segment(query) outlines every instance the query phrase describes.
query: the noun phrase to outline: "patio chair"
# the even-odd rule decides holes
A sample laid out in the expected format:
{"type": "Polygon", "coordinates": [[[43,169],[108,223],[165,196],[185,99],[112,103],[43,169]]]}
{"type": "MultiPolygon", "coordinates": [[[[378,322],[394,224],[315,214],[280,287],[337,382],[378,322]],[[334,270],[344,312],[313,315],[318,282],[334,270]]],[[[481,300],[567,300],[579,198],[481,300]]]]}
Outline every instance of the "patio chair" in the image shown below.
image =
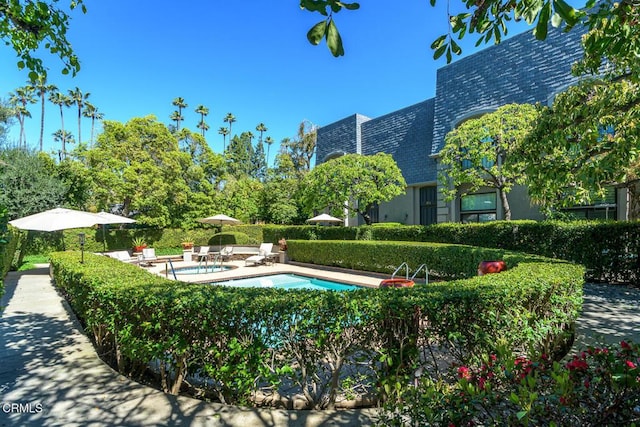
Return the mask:
{"type": "Polygon", "coordinates": [[[268,259],[271,255],[271,251],[273,247],[273,243],[262,243],[259,248],[258,255],[254,255],[249,257],[245,260],[245,265],[247,265],[252,262],[254,265],[259,264],[265,264],[268,259]]]}
{"type": "Polygon", "coordinates": [[[208,246],[200,246],[199,251],[196,255],[199,262],[208,260],[210,247],[208,246]]]}
{"type": "Polygon", "coordinates": [[[142,251],[142,258],[144,262],[149,262],[154,261],[158,259],[155,253],[155,249],[153,248],[144,248],[142,251]]]}
{"type": "Polygon", "coordinates": [[[220,250],[220,256],[223,262],[224,261],[229,261],[229,260],[233,254],[233,247],[231,246],[226,246],[220,250]]]}
{"type": "Polygon", "coordinates": [[[123,251],[119,251],[109,252],[104,255],[106,255],[112,258],[119,260],[123,262],[136,262],[138,258],[132,258],[129,252],[125,250],[121,250],[123,251]]]}

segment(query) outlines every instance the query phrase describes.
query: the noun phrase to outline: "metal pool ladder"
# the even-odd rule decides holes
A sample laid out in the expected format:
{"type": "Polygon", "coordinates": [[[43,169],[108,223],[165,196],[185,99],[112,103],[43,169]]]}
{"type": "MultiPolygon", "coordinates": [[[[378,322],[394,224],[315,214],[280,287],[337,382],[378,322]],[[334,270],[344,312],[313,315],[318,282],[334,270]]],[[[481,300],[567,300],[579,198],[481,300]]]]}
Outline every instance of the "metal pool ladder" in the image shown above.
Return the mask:
{"type": "Polygon", "coordinates": [[[391,279],[394,279],[397,273],[404,267],[405,271],[405,280],[414,280],[420,271],[424,270],[425,274],[425,283],[428,284],[428,269],[426,264],[422,264],[415,270],[409,279],[409,265],[404,261],[401,265],[396,268],[391,277],[391,279]]]}

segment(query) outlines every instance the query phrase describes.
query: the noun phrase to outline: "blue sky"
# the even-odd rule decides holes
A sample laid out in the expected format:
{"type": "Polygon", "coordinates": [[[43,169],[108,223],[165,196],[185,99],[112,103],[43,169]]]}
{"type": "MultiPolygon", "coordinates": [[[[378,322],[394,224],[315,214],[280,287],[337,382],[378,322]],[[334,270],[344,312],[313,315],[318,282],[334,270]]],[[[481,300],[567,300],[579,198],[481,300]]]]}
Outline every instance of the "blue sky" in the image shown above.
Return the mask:
{"type": "MultiPolygon", "coordinates": [[[[357,112],[370,117],[375,117],[433,97],[435,93],[436,70],[445,65],[444,59],[434,61],[429,47],[432,41],[447,30],[446,3],[441,1],[436,8],[429,7],[429,0],[381,1],[363,1],[358,12],[342,11],[335,16],[343,38],[346,56],[334,59],[324,44],[314,47],[307,42],[306,31],[323,17],[299,9],[297,1],[245,0],[241,1],[195,0],[177,2],[165,0],[107,1],[87,1],[88,13],[74,12],[69,37],[83,67],[75,78],[60,75],[60,62],[54,57],[45,57],[49,69],[49,81],[65,91],[77,87],[91,94],[89,100],[110,120],[123,121],[152,114],[169,125],[173,98],[183,97],[188,104],[183,125],[195,131],[199,116],[193,110],[201,103],[209,108],[207,141],[214,151],[222,152],[222,136],[216,131],[224,125],[223,118],[229,111],[237,117],[232,129],[234,134],[249,130],[256,134],[255,126],[262,121],[269,129],[266,134],[277,141],[271,149],[271,163],[282,138],[295,136],[298,124],[305,119],[322,126],[357,112]]],[[[0,84],[0,96],[6,98],[9,92],[26,83],[27,71],[17,71],[15,53],[4,46],[0,51],[0,64],[3,74],[0,84]]],[[[61,127],[56,106],[46,104],[45,151],[56,149],[50,135],[61,127]]],[[[35,147],[39,134],[39,105],[32,105],[32,119],[27,119],[26,131],[28,144],[35,147]]],[[[65,111],[65,129],[77,134],[76,111],[71,108],[65,111]]],[[[463,41],[464,55],[473,53],[476,38],[474,33],[463,41]]],[[[83,140],[89,140],[90,124],[86,119],[82,125],[83,140]]],[[[11,134],[17,140],[19,129],[16,123],[11,134]]],[[[510,32],[510,36],[526,29],[521,26],[510,32]]]]}

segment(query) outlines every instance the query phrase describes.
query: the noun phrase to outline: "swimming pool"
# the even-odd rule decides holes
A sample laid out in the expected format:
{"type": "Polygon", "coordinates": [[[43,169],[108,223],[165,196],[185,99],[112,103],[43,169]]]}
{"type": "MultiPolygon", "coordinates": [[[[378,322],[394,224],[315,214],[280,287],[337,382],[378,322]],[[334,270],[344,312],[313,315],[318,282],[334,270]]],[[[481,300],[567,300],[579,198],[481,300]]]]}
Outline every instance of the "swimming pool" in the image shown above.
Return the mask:
{"type": "Polygon", "coordinates": [[[361,288],[359,286],[321,279],[293,274],[277,274],[265,276],[241,279],[236,279],[225,281],[210,283],[216,285],[246,288],[247,287],[267,287],[287,289],[304,289],[323,290],[344,291],[355,290],[361,288]]]}
{"type": "Polygon", "coordinates": [[[174,271],[176,275],[189,274],[202,274],[219,272],[226,271],[233,268],[230,266],[216,266],[210,265],[212,266],[205,266],[183,267],[175,268],[174,271]]]}

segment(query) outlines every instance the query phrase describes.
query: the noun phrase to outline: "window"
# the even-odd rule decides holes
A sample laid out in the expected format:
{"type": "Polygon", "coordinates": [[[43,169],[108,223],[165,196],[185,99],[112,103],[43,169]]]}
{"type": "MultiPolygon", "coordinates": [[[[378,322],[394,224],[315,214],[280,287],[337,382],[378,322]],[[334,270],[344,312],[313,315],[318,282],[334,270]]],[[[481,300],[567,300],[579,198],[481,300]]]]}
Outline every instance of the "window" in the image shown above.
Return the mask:
{"type": "Polygon", "coordinates": [[[461,222],[465,223],[474,222],[485,222],[492,221],[497,219],[497,201],[496,192],[490,193],[471,194],[462,196],[460,200],[461,222]]]}
{"type": "Polygon", "coordinates": [[[437,221],[437,188],[434,186],[420,188],[420,225],[426,225],[435,224],[437,221]]]}
{"type": "Polygon", "coordinates": [[[580,205],[570,208],[564,209],[563,211],[578,219],[617,219],[617,191],[615,187],[607,187],[605,190],[605,196],[599,200],[595,200],[592,205],[580,205]]]}
{"type": "MultiPolygon", "coordinates": [[[[494,166],[495,162],[485,157],[483,157],[481,161],[481,168],[489,169],[494,166]]],[[[463,170],[470,169],[474,166],[470,159],[462,159],[461,164],[463,170]]],[[[480,140],[480,142],[494,144],[493,138],[486,136],[480,140]]],[[[461,149],[463,155],[469,151],[466,147],[461,149]]]]}

